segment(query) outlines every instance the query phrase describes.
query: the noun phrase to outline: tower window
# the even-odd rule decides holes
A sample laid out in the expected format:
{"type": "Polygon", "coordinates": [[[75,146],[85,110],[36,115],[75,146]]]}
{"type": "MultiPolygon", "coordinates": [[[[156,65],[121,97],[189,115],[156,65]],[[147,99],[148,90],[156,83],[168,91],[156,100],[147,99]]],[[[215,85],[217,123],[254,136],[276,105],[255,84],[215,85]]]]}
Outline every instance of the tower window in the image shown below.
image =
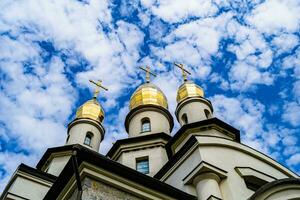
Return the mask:
{"type": "Polygon", "coordinates": [[[151,131],[151,127],[150,120],[149,118],[144,118],[141,120],[142,126],[141,125],[141,130],[142,134],[144,132],[150,132],[151,131]]]}
{"type": "Polygon", "coordinates": [[[211,118],[211,113],[206,109],[205,108],[204,112],[207,119],[211,118]]]}
{"type": "Polygon", "coordinates": [[[142,173],[144,174],[148,174],[149,172],[149,161],[148,157],[143,157],[141,158],[137,158],[136,161],[136,169],[137,171],[142,173]]]}
{"type": "Polygon", "coordinates": [[[90,146],[91,146],[91,142],[93,134],[91,132],[87,132],[87,133],[84,140],[84,144],[90,146]]]}
{"type": "Polygon", "coordinates": [[[183,125],[184,124],[188,124],[188,118],[186,113],[184,113],[181,118],[182,118],[183,125]]]}

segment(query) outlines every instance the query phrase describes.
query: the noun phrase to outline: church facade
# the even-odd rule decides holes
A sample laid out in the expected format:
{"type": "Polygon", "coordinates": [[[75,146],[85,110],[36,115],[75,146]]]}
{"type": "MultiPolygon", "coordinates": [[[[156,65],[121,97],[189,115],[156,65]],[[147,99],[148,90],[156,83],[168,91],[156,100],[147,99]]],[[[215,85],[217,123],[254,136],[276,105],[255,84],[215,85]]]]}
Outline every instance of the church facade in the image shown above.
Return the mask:
{"type": "MultiPolygon", "coordinates": [[[[175,115],[180,127],[175,134],[171,136],[174,124],[173,118],[168,109],[167,99],[159,87],[150,82],[150,74],[155,75],[147,68],[143,68],[146,72],[146,83],[139,86],[130,98],[130,110],[125,119],[125,128],[128,134],[128,138],[116,141],[106,155],[101,155],[98,151],[102,141],[105,137],[105,128],[102,123],[104,119],[104,112],[100,104],[97,100],[98,88],[93,98],[82,105],[77,110],[75,119],[69,123],[66,144],[59,147],[49,148],[42,157],[35,168],[22,164],[17,168],[3,192],[1,199],[10,200],[55,200],[115,200],[120,199],[135,200],[148,199],[165,200],[172,199],[187,200],[191,199],[208,200],[284,200],[288,199],[293,200],[300,199],[300,180],[298,175],[262,153],[240,142],[240,131],[223,121],[213,116],[213,104],[205,98],[203,89],[192,81],[186,79],[187,72],[181,64],[175,64],[182,70],[184,81],[177,91],[177,106],[175,115]]],[[[100,82],[92,82],[98,86],[104,88],[100,82]]]]}

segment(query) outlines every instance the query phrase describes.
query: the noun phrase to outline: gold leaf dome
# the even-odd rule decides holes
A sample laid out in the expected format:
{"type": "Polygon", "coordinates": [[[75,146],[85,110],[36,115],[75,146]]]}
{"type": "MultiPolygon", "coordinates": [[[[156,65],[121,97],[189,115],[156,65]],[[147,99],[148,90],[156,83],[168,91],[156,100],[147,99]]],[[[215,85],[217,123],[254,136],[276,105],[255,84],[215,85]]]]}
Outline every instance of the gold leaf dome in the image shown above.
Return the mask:
{"type": "Polygon", "coordinates": [[[76,119],[80,119],[85,118],[91,119],[97,121],[101,123],[103,121],[104,117],[104,112],[101,106],[97,100],[98,99],[94,98],[90,100],[89,100],[79,107],[76,113],[76,119]]]}
{"type": "Polygon", "coordinates": [[[186,81],[180,86],[177,92],[177,103],[179,103],[188,98],[193,97],[204,97],[204,92],[202,88],[193,82],[191,81],[186,81]]]}
{"type": "Polygon", "coordinates": [[[155,105],[160,106],[166,109],[168,109],[168,105],[166,96],[163,93],[157,86],[151,83],[146,83],[138,87],[131,97],[130,100],[130,110],[142,105],[155,105]]]}

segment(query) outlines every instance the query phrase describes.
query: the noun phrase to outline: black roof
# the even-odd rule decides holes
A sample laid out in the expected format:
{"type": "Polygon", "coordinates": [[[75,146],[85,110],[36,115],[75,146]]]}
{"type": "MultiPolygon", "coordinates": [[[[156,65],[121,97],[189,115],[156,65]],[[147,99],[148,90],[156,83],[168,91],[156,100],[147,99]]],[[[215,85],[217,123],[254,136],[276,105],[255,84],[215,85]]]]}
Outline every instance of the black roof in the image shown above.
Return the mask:
{"type": "MultiPolygon", "coordinates": [[[[72,145],[61,147],[48,149],[45,154],[50,155],[49,151],[53,153],[58,151],[72,150],[77,152],[77,160],[79,165],[83,162],[87,162],[117,175],[135,182],[142,185],[146,187],[165,194],[176,199],[185,199],[187,200],[192,199],[196,199],[196,197],[192,195],[186,193],[169,185],[147,175],[145,175],[135,170],[125,166],[106,157],[94,151],[80,145],[76,144],[77,145],[72,145]]],[[[74,171],[72,165],[72,161],[71,158],[55,182],[46,195],[44,199],[47,200],[52,200],[56,198],[60,193],[70,179],[74,175],[74,171]]]]}
{"type": "Polygon", "coordinates": [[[214,124],[234,134],[235,136],[235,141],[240,142],[240,131],[232,126],[228,124],[217,118],[210,118],[210,119],[199,121],[196,122],[183,125],[178,131],[169,141],[166,145],[166,149],[169,159],[173,156],[173,153],[171,147],[187,130],[203,126],[213,125],[214,124]]]}
{"type": "Polygon", "coordinates": [[[196,137],[195,136],[191,136],[188,140],[178,152],[173,156],[169,160],[153,177],[159,179],[163,177],[163,175],[169,171],[177,162],[197,141],[196,137]]]}
{"type": "Polygon", "coordinates": [[[22,163],[21,163],[18,168],[19,171],[25,172],[34,176],[50,182],[55,182],[55,181],[57,177],[53,175],[39,170],[31,167],[22,163]]]}
{"type": "Polygon", "coordinates": [[[249,200],[253,200],[257,199],[258,196],[267,191],[270,189],[274,188],[278,186],[282,186],[283,187],[284,185],[291,184],[300,185],[300,178],[283,178],[285,179],[281,179],[273,181],[264,185],[257,190],[249,199],[249,200]]]}
{"type": "Polygon", "coordinates": [[[163,132],[159,133],[156,133],[144,135],[142,135],[138,137],[127,138],[118,140],[114,143],[112,147],[108,152],[105,156],[112,157],[115,152],[119,149],[121,145],[133,143],[145,141],[157,138],[161,138],[167,141],[172,137],[170,135],[163,132]]]}
{"type": "MultiPolygon", "coordinates": [[[[57,177],[51,174],[46,173],[37,169],[31,167],[22,163],[21,163],[16,170],[17,171],[26,172],[24,173],[29,174],[33,176],[50,182],[54,183],[57,178],[57,177]]],[[[7,193],[7,191],[12,183],[13,183],[13,179],[12,178],[5,188],[1,196],[0,195],[0,199],[3,199],[5,194],[7,193]]]]}
{"type": "Polygon", "coordinates": [[[48,148],[45,153],[44,153],[42,157],[37,164],[36,167],[39,170],[41,170],[43,166],[46,162],[52,153],[57,152],[70,151],[74,145],[65,145],[63,146],[56,147],[50,148],[48,148]]]}

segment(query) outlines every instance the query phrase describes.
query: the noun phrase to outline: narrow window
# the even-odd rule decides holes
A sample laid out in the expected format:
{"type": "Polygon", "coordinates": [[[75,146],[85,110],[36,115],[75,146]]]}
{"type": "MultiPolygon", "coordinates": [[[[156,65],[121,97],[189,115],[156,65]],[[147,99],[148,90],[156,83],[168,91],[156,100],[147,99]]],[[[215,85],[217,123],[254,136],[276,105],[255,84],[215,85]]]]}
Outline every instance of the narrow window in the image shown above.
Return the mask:
{"type": "Polygon", "coordinates": [[[211,116],[210,112],[206,109],[204,110],[205,114],[205,115],[207,119],[211,118],[211,116]]]}
{"type": "Polygon", "coordinates": [[[90,146],[91,146],[92,134],[91,132],[87,132],[84,140],[84,144],[90,146]]]}
{"type": "Polygon", "coordinates": [[[148,157],[143,157],[141,158],[137,158],[136,161],[136,169],[137,171],[142,173],[144,174],[148,174],[149,172],[149,161],[148,157]]]}
{"type": "Polygon", "coordinates": [[[151,126],[149,118],[144,118],[141,120],[142,126],[141,125],[141,130],[142,134],[144,132],[150,132],[151,130],[151,126]]]}
{"type": "Polygon", "coordinates": [[[183,125],[184,124],[188,124],[188,120],[187,115],[188,114],[184,113],[181,118],[182,118],[183,125]]]}

